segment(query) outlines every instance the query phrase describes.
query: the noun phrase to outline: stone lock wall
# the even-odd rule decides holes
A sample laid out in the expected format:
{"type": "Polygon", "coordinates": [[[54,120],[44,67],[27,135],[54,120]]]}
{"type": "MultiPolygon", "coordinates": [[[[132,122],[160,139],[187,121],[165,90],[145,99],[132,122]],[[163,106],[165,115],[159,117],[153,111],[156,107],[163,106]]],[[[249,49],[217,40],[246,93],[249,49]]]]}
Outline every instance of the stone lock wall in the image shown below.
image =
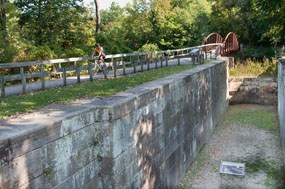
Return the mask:
{"type": "Polygon", "coordinates": [[[154,188],[173,188],[191,163],[192,163],[228,106],[228,83],[227,64],[222,61],[218,61],[199,66],[193,69],[133,88],[104,99],[89,99],[77,101],[70,105],[52,105],[34,113],[14,117],[1,122],[0,131],[0,188],[58,188],[62,189],[93,188],[143,188],[147,189],[154,188]]]}
{"type": "Polygon", "coordinates": [[[278,65],[278,108],[280,127],[281,139],[283,151],[284,163],[285,161],[285,59],[280,59],[278,65]]]}
{"type": "Polygon", "coordinates": [[[278,101],[277,94],[277,83],[276,79],[272,78],[261,78],[257,77],[259,78],[230,78],[229,81],[229,94],[231,95],[230,102],[232,104],[239,104],[241,103],[250,104],[275,105],[276,105],[278,101]]]}

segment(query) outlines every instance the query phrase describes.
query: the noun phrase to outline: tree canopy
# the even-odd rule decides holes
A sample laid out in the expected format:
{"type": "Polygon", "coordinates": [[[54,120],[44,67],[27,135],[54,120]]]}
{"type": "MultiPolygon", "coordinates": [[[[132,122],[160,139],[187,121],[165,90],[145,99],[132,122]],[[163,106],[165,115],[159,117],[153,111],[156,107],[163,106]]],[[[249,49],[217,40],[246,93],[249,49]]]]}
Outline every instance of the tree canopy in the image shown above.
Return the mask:
{"type": "Polygon", "coordinates": [[[275,45],[283,45],[285,40],[285,25],[284,21],[285,11],[285,5],[284,0],[151,0],[134,0],[123,8],[114,2],[107,10],[100,10],[101,21],[100,32],[96,32],[96,13],[94,4],[88,6],[84,5],[82,0],[0,0],[0,62],[6,62],[30,60],[80,56],[89,56],[96,42],[101,44],[109,54],[118,53],[124,53],[145,50],[151,50],[146,47],[164,50],[200,45],[205,37],[210,33],[217,32],[224,36],[231,31],[236,33],[243,44],[268,46],[275,45]]]}

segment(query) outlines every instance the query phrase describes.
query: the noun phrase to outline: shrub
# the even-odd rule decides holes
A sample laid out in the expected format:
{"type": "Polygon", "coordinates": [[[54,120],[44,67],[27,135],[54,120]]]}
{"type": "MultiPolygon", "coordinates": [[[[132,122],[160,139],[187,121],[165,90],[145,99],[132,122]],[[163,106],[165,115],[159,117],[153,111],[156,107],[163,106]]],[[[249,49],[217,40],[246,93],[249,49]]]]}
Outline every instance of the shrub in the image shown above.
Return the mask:
{"type": "Polygon", "coordinates": [[[24,50],[24,52],[23,57],[23,59],[26,59],[30,61],[37,60],[45,60],[54,58],[56,56],[55,54],[48,46],[44,45],[45,46],[40,46],[36,47],[34,46],[28,47],[23,49],[23,51],[20,51],[22,54],[24,50]]]}
{"type": "Polygon", "coordinates": [[[0,63],[5,63],[13,61],[13,58],[17,53],[14,47],[8,44],[6,46],[4,43],[3,47],[1,44],[0,47],[0,63]]]}
{"type": "Polygon", "coordinates": [[[5,63],[13,61],[13,57],[17,54],[17,50],[16,49],[12,43],[10,39],[5,39],[3,35],[3,32],[0,31],[0,63],[5,63]]]}
{"type": "Polygon", "coordinates": [[[141,47],[138,51],[141,52],[152,52],[160,50],[159,49],[158,45],[157,44],[153,44],[149,43],[151,44],[146,44],[141,47]]]}
{"type": "Polygon", "coordinates": [[[242,63],[243,64],[239,63],[232,68],[230,68],[230,76],[237,77],[243,76],[247,76],[258,77],[258,76],[263,77],[277,77],[277,59],[272,59],[272,60],[265,58],[262,60],[251,59],[247,59],[242,63]]]}
{"type": "Polygon", "coordinates": [[[84,56],[85,52],[81,49],[73,47],[73,48],[66,50],[66,51],[63,55],[63,57],[67,58],[76,57],[80,57],[84,56]]]}

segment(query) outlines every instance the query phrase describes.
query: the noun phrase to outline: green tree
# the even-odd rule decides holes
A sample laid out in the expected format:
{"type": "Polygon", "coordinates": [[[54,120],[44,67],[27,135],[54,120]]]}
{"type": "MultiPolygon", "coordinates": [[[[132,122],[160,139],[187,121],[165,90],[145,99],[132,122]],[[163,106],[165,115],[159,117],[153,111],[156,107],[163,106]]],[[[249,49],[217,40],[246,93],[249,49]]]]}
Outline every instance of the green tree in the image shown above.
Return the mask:
{"type": "Polygon", "coordinates": [[[184,31],[183,39],[184,41],[183,46],[188,46],[201,45],[202,42],[204,38],[209,32],[210,28],[209,27],[209,17],[211,12],[211,8],[210,5],[207,0],[191,0],[187,1],[186,2],[184,6],[178,6],[173,8],[178,16],[176,21],[180,24],[184,31]]]}
{"type": "Polygon", "coordinates": [[[284,26],[285,6],[284,0],[218,0],[209,0],[212,6],[212,13],[210,17],[210,24],[213,32],[221,33],[224,37],[230,31],[234,32],[238,35],[241,42],[246,44],[253,45],[263,45],[265,44],[270,45],[271,42],[275,43],[284,41],[284,26]]]}
{"type": "Polygon", "coordinates": [[[256,0],[256,3],[259,10],[260,14],[263,18],[265,25],[267,29],[262,35],[262,40],[268,40],[274,44],[275,46],[279,43],[284,44],[285,40],[285,23],[284,19],[285,15],[285,4],[284,0],[256,0]]]}
{"type": "Polygon", "coordinates": [[[175,13],[174,15],[172,11],[171,0],[165,0],[167,1],[161,0],[155,0],[151,2],[151,8],[150,15],[149,19],[152,25],[150,26],[153,28],[153,32],[155,37],[154,39],[154,43],[157,43],[163,49],[171,48],[174,44],[173,45],[173,40],[168,40],[171,38],[175,37],[175,34],[172,32],[179,27],[174,21],[175,13]]]}
{"type": "Polygon", "coordinates": [[[210,0],[212,7],[212,12],[210,18],[210,22],[212,30],[211,32],[215,32],[219,33],[223,36],[225,37],[229,32],[235,32],[241,38],[243,38],[243,34],[244,34],[244,38],[248,36],[250,31],[243,25],[245,20],[246,24],[250,26],[250,23],[247,24],[247,19],[246,19],[251,10],[251,0],[244,0],[246,1],[240,0],[235,1],[231,0],[210,0]],[[243,4],[247,6],[241,7],[237,5],[244,5],[243,4]],[[240,14],[244,13],[245,15],[244,17],[240,14]],[[239,3],[239,1],[242,2],[242,1],[247,3],[239,3]],[[241,31],[243,32],[238,32],[241,31]]]}
{"type": "Polygon", "coordinates": [[[63,49],[69,48],[74,45],[74,41],[81,35],[76,35],[77,32],[81,33],[78,27],[84,18],[80,15],[84,13],[84,9],[80,5],[81,0],[59,0],[55,1],[41,0],[17,0],[16,3],[20,10],[20,18],[19,23],[23,31],[23,38],[33,41],[35,45],[48,45],[53,46],[58,43],[63,49]]]}
{"type": "Polygon", "coordinates": [[[125,41],[129,48],[131,48],[135,50],[135,45],[133,44],[137,44],[139,48],[140,47],[145,44],[154,40],[153,30],[152,26],[150,22],[150,8],[149,3],[145,0],[133,0],[133,4],[128,4],[126,8],[126,14],[128,15],[124,20],[122,25],[124,29],[124,31],[126,35],[125,41]]]}
{"type": "Polygon", "coordinates": [[[117,3],[113,2],[110,7],[110,8],[106,10],[102,10],[101,13],[101,21],[102,31],[106,32],[118,28],[122,28],[122,24],[125,18],[126,18],[125,9],[120,7],[117,3]]]}
{"type": "Polygon", "coordinates": [[[17,9],[8,1],[2,1],[1,9],[1,18],[0,41],[0,62],[7,62],[14,61],[14,57],[16,56],[19,44],[19,28],[17,24],[17,19],[16,19],[18,14],[17,9]]]}
{"type": "Polygon", "coordinates": [[[6,22],[6,9],[7,5],[6,0],[0,0],[0,27],[1,37],[2,35],[3,39],[6,39],[7,37],[6,22]]]}
{"type": "Polygon", "coordinates": [[[126,30],[123,26],[124,19],[128,16],[124,13],[125,9],[120,7],[119,5],[113,2],[110,8],[105,10],[101,10],[101,30],[100,34],[96,34],[96,42],[100,43],[104,48],[107,52],[108,54],[112,54],[121,53],[131,52],[126,41],[127,36],[126,35],[126,30]]]}
{"type": "Polygon", "coordinates": [[[206,0],[190,0],[186,1],[176,0],[169,0],[165,1],[161,0],[153,0],[151,6],[151,16],[150,18],[155,35],[157,40],[156,43],[158,43],[162,49],[167,49],[180,48],[185,46],[201,44],[202,38],[204,33],[207,33],[208,29],[205,25],[207,25],[208,21],[207,15],[209,14],[210,9],[208,4],[206,0]]]}

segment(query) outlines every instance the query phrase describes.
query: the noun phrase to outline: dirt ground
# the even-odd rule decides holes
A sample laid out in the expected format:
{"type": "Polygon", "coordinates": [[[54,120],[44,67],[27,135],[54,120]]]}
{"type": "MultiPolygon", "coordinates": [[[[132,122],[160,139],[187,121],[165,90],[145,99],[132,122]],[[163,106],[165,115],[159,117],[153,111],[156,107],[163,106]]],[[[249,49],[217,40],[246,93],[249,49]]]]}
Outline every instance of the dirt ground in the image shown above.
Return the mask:
{"type": "Polygon", "coordinates": [[[214,131],[212,136],[202,150],[194,163],[189,168],[187,172],[176,188],[179,189],[191,188],[198,189],[229,189],[233,188],[244,189],[285,188],[284,181],[283,157],[282,156],[277,110],[277,107],[273,106],[247,105],[232,105],[227,112],[214,131]],[[225,174],[220,174],[220,167],[221,161],[225,161],[245,163],[245,176],[241,176],[225,174]]]}

